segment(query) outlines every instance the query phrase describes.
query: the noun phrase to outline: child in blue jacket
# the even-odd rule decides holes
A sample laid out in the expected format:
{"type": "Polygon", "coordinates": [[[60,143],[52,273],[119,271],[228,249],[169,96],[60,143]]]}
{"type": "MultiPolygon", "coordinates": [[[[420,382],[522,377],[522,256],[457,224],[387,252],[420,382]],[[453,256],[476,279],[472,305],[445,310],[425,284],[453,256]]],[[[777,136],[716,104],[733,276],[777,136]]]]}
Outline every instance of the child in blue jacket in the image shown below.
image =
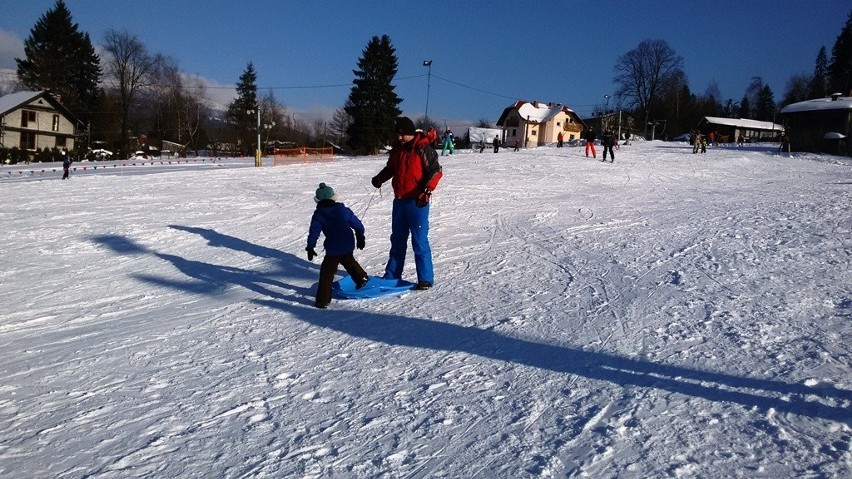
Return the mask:
{"type": "Polygon", "coordinates": [[[310,262],[317,254],[315,249],[320,233],[325,235],[324,245],[326,255],[321,265],[315,304],[317,308],[327,308],[330,303],[332,294],[332,285],[338,266],[341,264],[356,284],[356,288],[360,288],[367,283],[368,277],[365,271],[353,257],[354,248],[363,249],[365,245],[365,228],[354,212],[343,204],[336,202],[336,195],[333,189],[324,183],[320,183],[314,199],[317,204],[310,223],[306,252],[310,262]]]}

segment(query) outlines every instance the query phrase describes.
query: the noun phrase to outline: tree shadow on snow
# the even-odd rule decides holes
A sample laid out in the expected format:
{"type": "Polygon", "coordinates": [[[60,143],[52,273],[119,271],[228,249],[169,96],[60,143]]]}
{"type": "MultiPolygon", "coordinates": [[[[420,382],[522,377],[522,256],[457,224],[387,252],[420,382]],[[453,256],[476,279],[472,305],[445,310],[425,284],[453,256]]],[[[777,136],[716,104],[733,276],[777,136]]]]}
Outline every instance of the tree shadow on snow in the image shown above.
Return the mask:
{"type": "MultiPolygon", "coordinates": [[[[330,310],[320,312],[306,311],[297,315],[299,319],[315,326],[390,345],[445,351],[463,352],[486,358],[609,382],[624,386],[635,386],[659,389],[718,402],[728,402],[756,408],[848,423],[852,422],[852,408],[828,405],[815,400],[815,396],[837,403],[852,402],[852,391],[830,388],[815,388],[773,380],[742,377],[710,371],[704,371],[634,359],[604,353],[510,337],[490,330],[462,326],[424,319],[330,310]]],[[[258,300],[259,304],[276,309],[282,309],[287,306],[271,300],[258,300]]]]}
{"type": "Polygon", "coordinates": [[[159,252],[141,245],[126,237],[115,235],[99,235],[92,238],[94,242],[102,244],[121,255],[152,255],[170,263],[191,280],[179,280],[142,273],[133,273],[131,277],[147,283],[195,294],[214,295],[222,293],[228,286],[237,285],[266,296],[282,300],[288,300],[310,305],[306,296],[310,295],[312,289],[298,286],[286,281],[291,279],[305,280],[318,277],[318,266],[313,266],[305,260],[292,254],[258,245],[209,229],[174,225],[170,225],[171,228],[199,235],[207,240],[209,246],[226,248],[245,252],[257,257],[271,259],[271,269],[255,270],[191,260],[175,255],[159,252]]]}

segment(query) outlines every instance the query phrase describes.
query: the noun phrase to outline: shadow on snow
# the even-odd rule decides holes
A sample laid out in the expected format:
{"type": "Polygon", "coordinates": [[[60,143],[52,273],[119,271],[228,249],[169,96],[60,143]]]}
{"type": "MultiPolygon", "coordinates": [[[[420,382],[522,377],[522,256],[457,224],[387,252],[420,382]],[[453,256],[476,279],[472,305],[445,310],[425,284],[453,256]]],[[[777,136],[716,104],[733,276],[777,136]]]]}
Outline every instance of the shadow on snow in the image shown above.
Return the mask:
{"type": "Polygon", "coordinates": [[[318,327],[390,345],[445,351],[456,351],[514,364],[605,381],[623,386],[629,385],[658,389],[717,402],[729,402],[744,406],[848,423],[852,423],[852,410],[845,404],[835,406],[813,400],[818,397],[837,403],[852,402],[852,391],[830,388],[815,388],[773,380],[742,377],[634,359],[562,345],[556,345],[516,338],[485,329],[466,327],[431,320],[378,314],[361,314],[337,310],[317,311],[281,301],[286,300],[308,305],[312,288],[299,288],[274,278],[288,277],[317,278],[316,267],[305,267],[307,261],[294,255],[254,244],[208,229],[172,225],[171,228],[198,234],[207,240],[210,246],[227,248],[274,260],[278,268],[268,272],[261,272],[188,260],[177,256],[151,251],[124,237],[111,235],[96,236],[93,240],[107,246],[118,254],[151,254],[169,262],[194,281],[182,282],[146,275],[135,275],[139,280],[191,293],[210,295],[218,293],[228,286],[238,285],[273,299],[259,299],[254,302],[266,307],[287,312],[302,321],[318,327]],[[295,291],[296,295],[286,295],[270,289],[274,287],[295,291]]]}

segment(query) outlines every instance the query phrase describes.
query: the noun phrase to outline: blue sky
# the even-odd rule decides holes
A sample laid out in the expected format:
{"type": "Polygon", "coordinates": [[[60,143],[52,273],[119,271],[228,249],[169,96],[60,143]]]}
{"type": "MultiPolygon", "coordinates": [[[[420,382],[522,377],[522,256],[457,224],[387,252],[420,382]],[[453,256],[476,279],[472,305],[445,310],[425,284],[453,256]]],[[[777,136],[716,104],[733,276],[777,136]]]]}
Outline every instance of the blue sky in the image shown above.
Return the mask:
{"type": "MultiPolygon", "coordinates": [[[[848,0],[716,0],[712,1],[628,0],[451,1],[439,0],[418,1],[146,0],[64,0],[77,24],[98,45],[109,28],[135,33],[150,52],[172,56],[184,72],[201,77],[218,87],[208,90],[209,96],[221,101],[232,97],[232,88],[250,60],[256,68],[260,93],[273,89],[277,100],[302,118],[327,117],[347,98],[358,58],[372,36],[389,35],[399,62],[396,84],[404,114],[414,117],[423,115],[429,94],[429,118],[456,125],[483,119],[495,122],[504,108],[518,99],[565,103],[584,117],[614,92],[614,66],[618,58],[646,39],[664,39],[683,59],[691,91],[702,94],[715,81],[724,99],[740,100],[753,76],[761,76],[780,100],[792,75],[812,73],[819,48],[825,46],[829,53],[852,8],[848,0]],[[428,89],[426,59],[433,61],[428,89]]],[[[12,57],[24,55],[22,45],[36,21],[54,5],[54,0],[0,0],[0,68],[16,68],[12,57]]]]}

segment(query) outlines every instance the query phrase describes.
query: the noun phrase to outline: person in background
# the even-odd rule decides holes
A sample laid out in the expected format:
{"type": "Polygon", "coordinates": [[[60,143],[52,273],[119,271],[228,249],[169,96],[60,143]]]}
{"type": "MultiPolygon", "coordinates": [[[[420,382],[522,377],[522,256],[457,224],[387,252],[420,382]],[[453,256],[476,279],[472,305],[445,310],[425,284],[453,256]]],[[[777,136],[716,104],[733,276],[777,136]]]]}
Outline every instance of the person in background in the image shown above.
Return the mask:
{"type": "Polygon", "coordinates": [[[306,251],[310,262],[317,254],[315,249],[320,233],[324,233],[325,239],[323,245],[326,253],[320,268],[320,274],[314,306],[325,310],[330,303],[332,295],[332,285],[338,266],[342,265],[359,289],[367,283],[369,277],[353,255],[355,247],[362,250],[365,246],[365,229],[362,223],[352,210],[341,203],[336,202],[336,195],[333,189],[324,183],[320,183],[314,199],[317,204],[310,223],[306,251]]]}
{"type": "Polygon", "coordinates": [[[789,137],[786,133],[782,133],[780,139],[779,148],[779,152],[784,152],[791,153],[791,145],[789,137]]]}
{"type": "Polygon", "coordinates": [[[563,147],[563,139],[564,137],[562,132],[560,131],[557,136],[557,147],[559,148],[563,147]]]}
{"type": "Polygon", "coordinates": [[[584,136],[586,141],[585,150],[585,156],[588,158],[589,154],[590,149],[594,158],[596,158],[596,152],[594,144],[596,140],[596,135],[593,129],[589,128],[586,132],[584,136]]]}
{"type": "Polygon", "coordinates": [[[602,161],[606,161],[607,156],[607,152],[609,152],[611,158],[611,162],[614,163],[614,155],[613,148],[616,143],[616,139],[614,134],[612,130],[606,129],[603,134],[601,138],[601,143],[603,147],[603,156],[602,161]]]}
{"type": "Polygon", "coordinates": [[[441,156],[444,156],[448,149],[451,156],[454,152],[454,136],[451,130],[448,127],[443,136],[443,144],[441,156]]]}
{"type": "Polygon", "coordinates": [[[495,137],[493,141],[492,140],[493,147],[493,151],[494,153],[498,153],[500,144],[499,136],[497,135],[495,135],[495,137]]]}
{"type": "Polygon", "coordinates": [[[434,274],[431,250],[428,237],[430,204],[431,195],[442,177],[442,168],[438,161],[438,155],[425,134],[417,132],[412,121],[407,117],[399,117],[395,126],[397,140],[390,152],[387,164],[370,182],[376,188],[380,188],[384,182],[391,180],[394,193],[391,223],[391,247],[384,275],[385,279],[402,279],[408,239],[410,235],[418,281],[414,289],[427,290],[434,285],[434,274]]]}
{"type": "Polygon", "coordinates": [[[62,179],[64,180],[69,178],[71,161],[70,157],[65,150],[62,150],[61,153],[63,161],[62,160],[63,171],[63,175],[62,179]]]}

